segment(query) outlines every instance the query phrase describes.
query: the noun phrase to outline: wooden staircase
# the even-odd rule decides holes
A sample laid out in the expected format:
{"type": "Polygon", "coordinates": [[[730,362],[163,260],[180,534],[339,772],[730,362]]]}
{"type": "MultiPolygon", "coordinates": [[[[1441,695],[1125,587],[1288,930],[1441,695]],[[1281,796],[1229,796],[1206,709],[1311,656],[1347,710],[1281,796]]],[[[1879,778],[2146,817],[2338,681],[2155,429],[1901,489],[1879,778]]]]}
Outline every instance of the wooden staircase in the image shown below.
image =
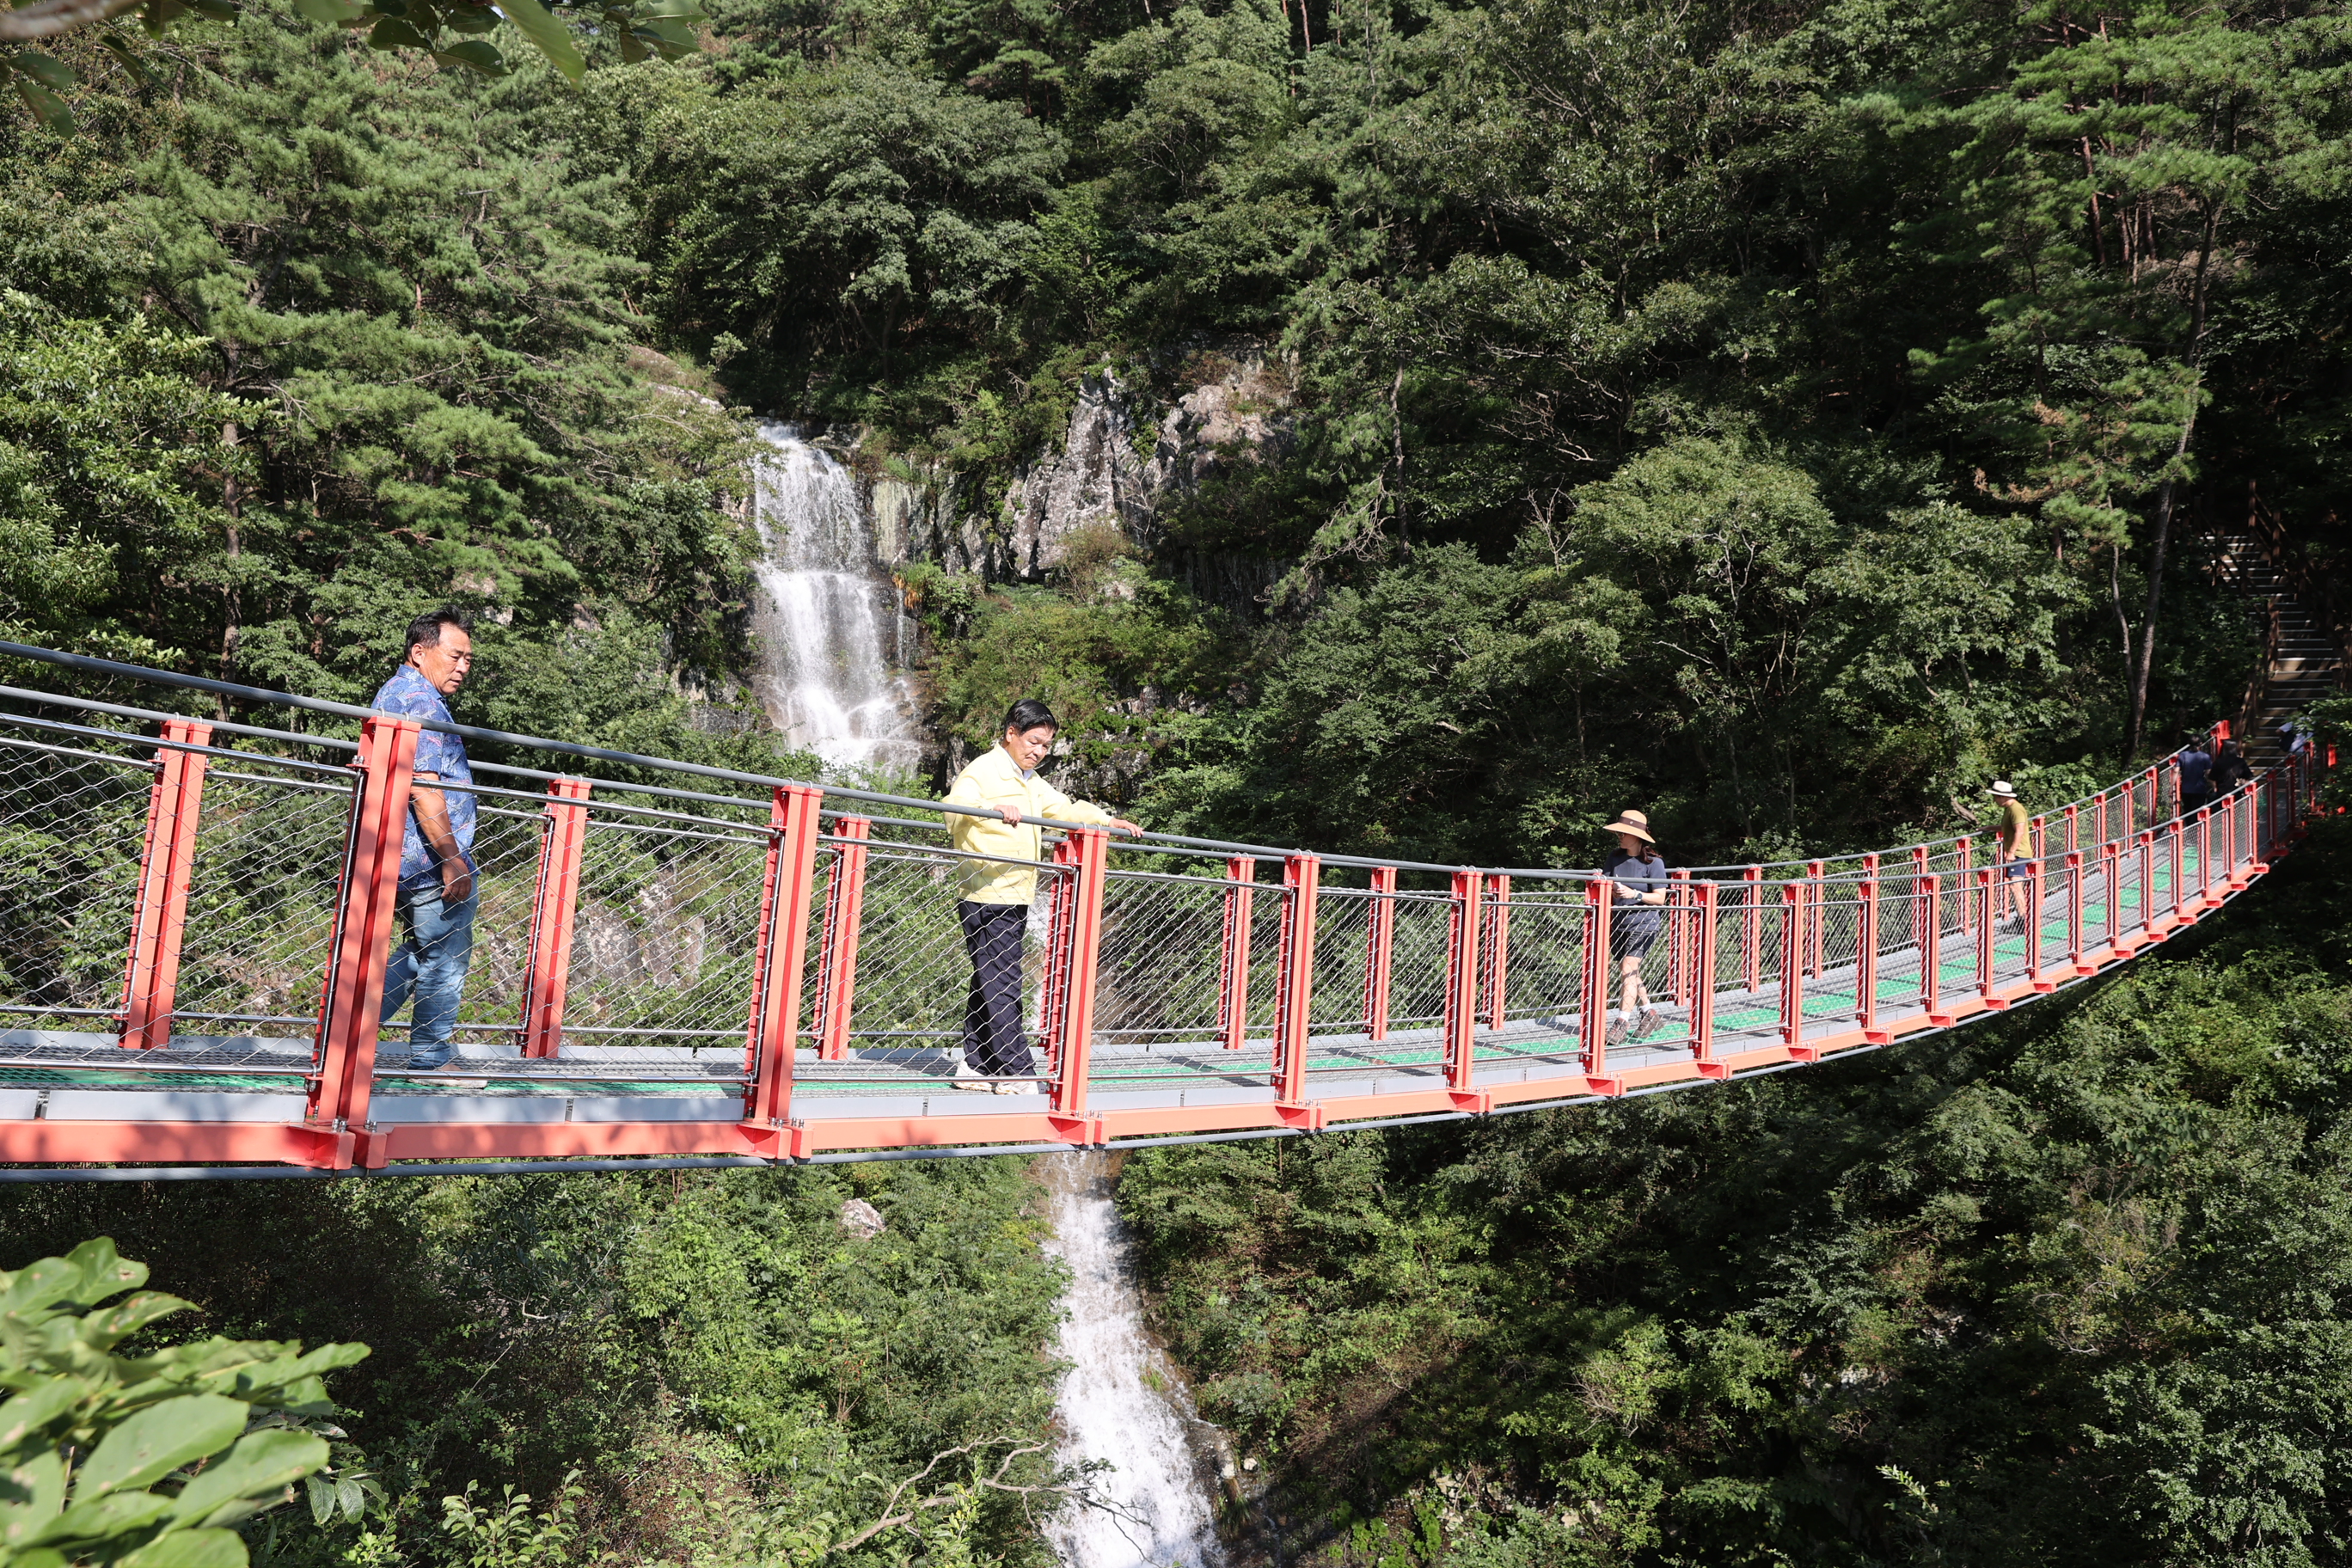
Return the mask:
{"type": "Polygon", "coordinates": [[[2335,633],[2297,593],[2300,562],[2287,556],[2282,542],[2249,531],[2212,537],[2216,575],[2247,597],[2264,645],[2261,664],[2250,679],[2239,720],[2247,760],[2259,771],[2281,761],[2286,748],[2280,726],[2304,712],[2310,703],[2343,687],[2347,666],[2335,633]]]}

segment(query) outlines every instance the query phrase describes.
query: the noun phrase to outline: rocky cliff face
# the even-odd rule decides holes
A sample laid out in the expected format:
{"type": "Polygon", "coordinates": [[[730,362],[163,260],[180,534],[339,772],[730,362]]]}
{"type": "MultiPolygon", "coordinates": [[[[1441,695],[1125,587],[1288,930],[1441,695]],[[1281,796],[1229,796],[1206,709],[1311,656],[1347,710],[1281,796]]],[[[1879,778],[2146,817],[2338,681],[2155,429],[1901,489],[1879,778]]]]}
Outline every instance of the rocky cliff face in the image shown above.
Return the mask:
{"type": "MultiPolygon", "coordinates": [[[[1153,411],[1144,392],[1107,373],[1085,379],[1061,449],[1045,455],[1015,475],[992,519],[961,507],[952,480],[928,486],[888,475],[873,480],[869,499],[877,554],[887,564],[924,557],[995,581],[1040,582],[1066,563],[1073,539],[1109,528],[1147,549],[1160,542],[1161,515],[1233,463],[1278,461],[1295,440],[1287,379],[1281,363],[1254,353],[1200,355],[1194,363],[1202,378],[1174,404],[1153,411]]],[[[1221,588],[1249,592],[1243,581],[1212,571],[1221,588]]]]}

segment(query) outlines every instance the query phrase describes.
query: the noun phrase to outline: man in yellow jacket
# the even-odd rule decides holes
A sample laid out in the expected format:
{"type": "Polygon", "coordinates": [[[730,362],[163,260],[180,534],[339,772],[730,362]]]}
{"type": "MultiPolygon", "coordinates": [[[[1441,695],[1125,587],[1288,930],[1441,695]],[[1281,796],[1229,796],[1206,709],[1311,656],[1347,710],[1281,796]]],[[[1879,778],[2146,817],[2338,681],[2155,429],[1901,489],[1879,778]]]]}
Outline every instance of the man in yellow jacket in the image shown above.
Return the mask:
{"type": "Polygon", "coordinates": [[[958,1078],[955,1088],[1003,1094],[1034,1093],[1034,1065],[1022,1024],[1022,970],[1026,920],[1035,891],[1043,836],[1033,817],[1107,826],[1125,833],[1139,833],[1139,826],[1091,804],[1069,798],[1038,775],[1036,769],[1051,749],[1059,723],[1045,703],[1033,699],[1017,702],[1009,710],[999,743],[961,770],[946,799],[949,804],[982,808],[992,814],[948,813],[953,847],[964,853],[992,858],[961,862],[958,917],[973,970],[963,1037],[965,1067],[973,1076],[958,1078]]]}

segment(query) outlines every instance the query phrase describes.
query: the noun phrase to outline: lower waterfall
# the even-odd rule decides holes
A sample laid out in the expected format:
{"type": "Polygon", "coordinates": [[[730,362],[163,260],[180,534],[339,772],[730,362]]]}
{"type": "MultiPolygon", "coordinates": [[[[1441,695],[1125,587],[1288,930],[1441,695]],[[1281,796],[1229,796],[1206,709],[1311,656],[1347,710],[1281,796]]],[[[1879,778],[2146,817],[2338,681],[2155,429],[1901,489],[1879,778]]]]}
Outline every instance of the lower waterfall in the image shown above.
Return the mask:
{"type": "Polygon", "coordinates": [[[1127,1235],[1115,1209],[1113,1164],[1107,1155],[1075,1152],[1045,1157],[1043,1166],[1055,1233],[1045,1250],[1066,1262],[1072,1275],[1060,1348],[1068,1363],[1056,1396],[1063,1463],[1108,1459],[1114,1468],[1094,1476],[1088,1491],[1097,1507],[1068,1509],[1047,1528],[1047,1537],[1067,1568],[1220,1568],[1224,1559],[1216,1536],[1211,1485],[1189,1439],[1193,1418],[1181,1377],[1144,1330],[1127,1235]]]}

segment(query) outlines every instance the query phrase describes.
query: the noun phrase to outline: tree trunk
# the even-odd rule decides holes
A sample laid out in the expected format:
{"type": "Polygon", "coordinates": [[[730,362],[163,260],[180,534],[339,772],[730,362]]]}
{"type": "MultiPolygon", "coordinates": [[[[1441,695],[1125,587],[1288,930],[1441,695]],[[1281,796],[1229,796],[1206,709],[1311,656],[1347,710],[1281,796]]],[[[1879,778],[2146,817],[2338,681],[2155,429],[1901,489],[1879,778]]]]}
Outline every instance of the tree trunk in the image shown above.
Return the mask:
{"type": "Polygon", "coordinates": [[[2218,201],[2207,213],[2193,282],[2191,334],[2186,357],[2189,374],[2189,402],[2173,458],[2158,493],[2147,605],[2137,656],[2131,675],[2129,714],[2125,751],[2126,763],[2138,755],[2144,739],[2146,713],[2169,535],[2175,509],[2180,467],[2189,447],[2197,419],[2197,393],[2201,384],[2201,347],[2206,321],[2210,258],[2222,208],[2218,201]]]}

